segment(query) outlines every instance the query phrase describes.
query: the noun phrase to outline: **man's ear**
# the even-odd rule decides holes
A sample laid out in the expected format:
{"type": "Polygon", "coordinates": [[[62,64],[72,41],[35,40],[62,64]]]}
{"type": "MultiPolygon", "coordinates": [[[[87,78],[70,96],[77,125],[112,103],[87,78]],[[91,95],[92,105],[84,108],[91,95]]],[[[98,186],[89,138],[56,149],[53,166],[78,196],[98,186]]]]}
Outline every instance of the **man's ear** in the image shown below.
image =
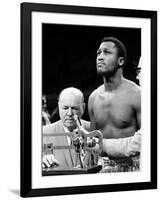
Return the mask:
{"type": "Polygon", "coordinates": [[[124,57],[119,57],[118,60],[118,65],[121,67],[124,65],[125,59],[124,57]]]}
{"type": "Polygon", "coordinates": [[[86,104],[84,103],[82,103],[82,107],[81,112],[82,116],[84,113],[86,104]]]}

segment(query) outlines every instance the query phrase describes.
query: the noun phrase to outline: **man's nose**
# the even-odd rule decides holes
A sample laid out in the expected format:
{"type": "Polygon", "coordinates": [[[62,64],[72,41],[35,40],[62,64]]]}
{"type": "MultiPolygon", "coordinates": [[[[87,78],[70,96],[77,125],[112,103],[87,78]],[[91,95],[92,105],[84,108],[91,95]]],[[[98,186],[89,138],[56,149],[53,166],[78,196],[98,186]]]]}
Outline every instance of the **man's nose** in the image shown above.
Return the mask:
{"type": "Polygon", "coordinates": [[[68,115],[70,116],[74,115],[73,114],[72,108],[69,108],[67,112],[68,115]]]}
{"type": "Polygon", "coordinates": [[[97,60],[100,61],[104,59],[103,53],[101,53],[97,56],[97,60]]]}

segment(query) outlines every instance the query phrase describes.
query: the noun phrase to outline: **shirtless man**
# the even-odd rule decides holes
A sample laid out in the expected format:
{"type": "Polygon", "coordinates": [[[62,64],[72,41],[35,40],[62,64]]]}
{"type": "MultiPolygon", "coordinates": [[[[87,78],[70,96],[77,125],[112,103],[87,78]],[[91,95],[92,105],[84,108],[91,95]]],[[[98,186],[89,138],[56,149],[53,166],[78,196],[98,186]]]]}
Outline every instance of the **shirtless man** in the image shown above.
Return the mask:
{"type": "Polygon", "coordinates": [[[110,37],[108,38],[104,38],[97,52],[97,57],[96,61],[97,65],[97,73],[103,77],[103,82],[104,84],[97,88],[90,96],[88,105],[90,118],[92,123],[92,129],[98,129],[102,131],[103,138],[122,138],[132,136],[140,128],[141,100],[141,95],[139,86],[123,77],[123,67],[126,61],[126,50],[124,46],[120,41],[115,38],[110,37]]]}
{"type": "Polygon", "coordinates": [[[101,131],[105,142],[107,138],[108,139],[117,139],[124,138],[132,136],[140,129],[141,125],[141,94],[140,87],[133,82],[124,78],[123,75],[123,68],[125,64],[126,60],[126,49],[124,45],[118,39],[111,37],[105,37],[102,41],[97,52],[97,57],[96,61],[97,69],[97,73],[103,77],[103,85],[102,85],[92,92],[89,98],[88,107],[89,114],[91,122],[91,129],[94,130],[96,129],[101,131]]]}

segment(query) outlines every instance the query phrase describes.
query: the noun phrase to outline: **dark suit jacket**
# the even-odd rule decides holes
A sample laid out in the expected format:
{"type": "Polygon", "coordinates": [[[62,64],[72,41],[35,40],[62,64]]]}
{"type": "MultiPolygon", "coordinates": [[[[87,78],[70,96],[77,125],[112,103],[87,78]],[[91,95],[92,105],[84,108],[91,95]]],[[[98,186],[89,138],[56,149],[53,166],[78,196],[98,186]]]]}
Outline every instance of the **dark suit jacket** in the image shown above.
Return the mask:
{"type": "MultiPolygon", "coordinates": [[[[43,128],[43,144],[52,143],[57,146],[66,146],[68,145],[67,136],[54,136],[54,134],[63,133],[65,133],[62,122],[61,120],[60,120],[56,122],[45,126],[43,128]],[[44,136],[48,134],[51,134],[51,136],[44,136]]],[[[76,164],[76,156],[75,149],[54,149],[54,151],[53,153],[55,158],[59,161],[61,166],[66,167],[74,167],[76,164]]],[[[83,126],[86,130],[90,130],[90,122],[84,121],[86,120],[81,120],[81,122],[83,126]]]]}

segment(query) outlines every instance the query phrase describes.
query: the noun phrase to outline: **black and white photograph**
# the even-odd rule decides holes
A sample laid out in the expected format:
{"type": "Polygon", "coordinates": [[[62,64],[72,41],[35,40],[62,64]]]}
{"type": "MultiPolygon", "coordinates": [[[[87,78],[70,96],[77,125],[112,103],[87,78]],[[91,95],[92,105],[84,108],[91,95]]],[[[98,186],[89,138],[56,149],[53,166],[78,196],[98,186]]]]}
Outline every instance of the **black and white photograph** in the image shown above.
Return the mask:
{"type": "Polygon", "coordinates": [[[68,194],[134,190],[156,188],[157,161],[156,156],[156,66],[156,11],[149,11],[86,7],[76,6],[66,6],[47,4],[38,4],[22,3],[21,8],[21,30],[22,94],[21,99],[22,107],[26,112],[22,113],[21,158],[21,196],[34,196],[68,194]],[[30,176],[25,175],[26,170],[29,170],[30,176]]]}
{"type": "Polygon", "coordinates": [[[88,26],[44,24],[42,26],[43,48],[42,93],[43,153],[42,166],[44,175],[58,174],[85,173],[91,172],[96,173],[126,172],[139,171],[140,167],[141,137],[141,97],[140,78],[141,67],[139,63],[141,59],[141,29],[88,26]]]}

